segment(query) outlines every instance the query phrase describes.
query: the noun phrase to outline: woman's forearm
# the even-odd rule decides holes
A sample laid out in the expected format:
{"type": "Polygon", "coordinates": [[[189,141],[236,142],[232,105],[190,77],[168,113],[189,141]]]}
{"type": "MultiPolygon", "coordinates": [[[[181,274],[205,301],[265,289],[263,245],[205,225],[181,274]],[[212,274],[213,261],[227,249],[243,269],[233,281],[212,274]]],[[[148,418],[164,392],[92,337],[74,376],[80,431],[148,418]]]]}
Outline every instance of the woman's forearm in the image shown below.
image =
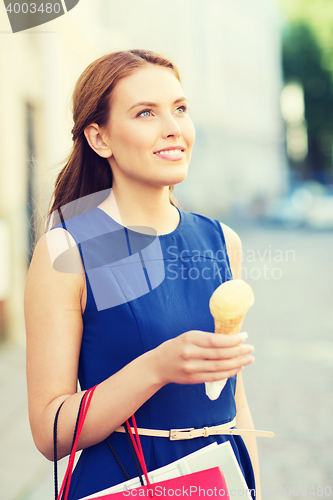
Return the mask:
{"type": "MultiPolygon", "coordinates": [[[[127,419],[145,402],[163,386],[163,385],[154,372],[152,359],[155,351],[149,351],[128,364],[121,370],[98,385],[94,393],[89,411],[80,437],[78,449],[86,448],[102,441],[107,437],[127,419]]],[[[55,414],[62,401],[65,401],[60,412],[58,422],[58,458],[62,458],[70,453],[75,423],[83,391],[69,396],[61,396],[52,401],[45,409],[41,417],[39,432],[33,433],[39,435],[40,443],[36,442],[37,447],[49,460],[53,460],[53,423],[55,414]]]]}

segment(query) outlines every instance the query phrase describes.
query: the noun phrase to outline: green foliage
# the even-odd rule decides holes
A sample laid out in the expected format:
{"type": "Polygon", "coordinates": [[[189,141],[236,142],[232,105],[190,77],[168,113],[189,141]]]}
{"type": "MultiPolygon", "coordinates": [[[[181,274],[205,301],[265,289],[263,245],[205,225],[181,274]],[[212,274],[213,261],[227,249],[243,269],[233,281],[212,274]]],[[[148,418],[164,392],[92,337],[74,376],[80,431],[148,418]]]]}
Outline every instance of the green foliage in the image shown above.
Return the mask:
{"type": "Polygon", "coordinates": [[[300,23],[309,26],[316,39],[321,51],[322,66],[333,74],[333,15],[332,0],[278,0],[281,8],[281,13],[285,20],[286,24],[290,24],[294,25],[300,23]]]}
{"type": "Polygon", "coordinates": [[[304,91],[305,111],[305,117],[308,127],[308,138],[309,152],[308,157],[303,166],[304,170],[316,177],[321,177],[315,173],[329,170],[333,171],[332,164],[333,132],[333,91],[332,74],[327,68],[324,62],[323,49],[309,24],[302,20],[296,20],[283,30],[282,44],[283,64],[283,69],[285,81],[298,81],[302,86],[304,91]]]}

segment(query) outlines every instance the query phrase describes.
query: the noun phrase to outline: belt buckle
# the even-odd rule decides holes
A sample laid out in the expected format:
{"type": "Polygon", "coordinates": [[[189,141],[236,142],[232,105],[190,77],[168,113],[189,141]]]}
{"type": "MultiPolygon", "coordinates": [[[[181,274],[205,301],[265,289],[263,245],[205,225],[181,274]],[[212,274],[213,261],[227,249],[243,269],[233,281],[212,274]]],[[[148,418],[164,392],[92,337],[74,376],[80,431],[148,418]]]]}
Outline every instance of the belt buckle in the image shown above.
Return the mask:
{"type": "Polygon", "coordinates": [[[172,429],[170,430],[170,434],[169,438],[171,441],[176,440],[183,440],[190,439],[193,437],[190,435],[191,431],[195,430],[196,429],[192,427],[192,428],[172,429]],[[178,435],[180,434],[181,436],[178,435]]]}

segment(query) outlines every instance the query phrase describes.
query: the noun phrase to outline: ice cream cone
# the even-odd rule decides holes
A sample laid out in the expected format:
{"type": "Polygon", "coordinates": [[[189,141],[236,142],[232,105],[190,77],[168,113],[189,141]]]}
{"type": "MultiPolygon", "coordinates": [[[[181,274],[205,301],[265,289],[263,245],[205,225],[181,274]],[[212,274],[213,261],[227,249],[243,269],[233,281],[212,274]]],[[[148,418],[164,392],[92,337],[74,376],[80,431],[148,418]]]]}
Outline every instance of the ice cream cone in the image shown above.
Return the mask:
{"type": "Polygon", "coordinates": [[[239,315],[234,317],[234,318],[224,320],[224,321],[215,320],[215,333],[221,333],[229,335],[235,334],[239,333],[244,319],[245,318],[245,314],[239,314],[239,315]]]}
{"type": "Polygon", "coordinates": [[[215,290],[211,297],[209,304],[210,310],[215,322],[215,333],[234,334],[238,333],[240,329],[245,316],[248,310],[254,304],[254,297],[252,289],[247,283],[240,279],[235,279],[223,283],[215,290]]]}
{"type": "MultiPolygon", "coordinates": [[[[230,335],[239,333],[244,319],[247,312],[254,302],[254,297],[252,289],[249,285],[242,280],[238,279],[225,282],[218,287],[212,295],[209,304],[211,313],[214,318],[215,328],[215,333],[230,335]]],[[[227,379],[215,382],[209,382],[205,383],[207,396],[212,400],[217,399],[225,385],[227,379]]]]}

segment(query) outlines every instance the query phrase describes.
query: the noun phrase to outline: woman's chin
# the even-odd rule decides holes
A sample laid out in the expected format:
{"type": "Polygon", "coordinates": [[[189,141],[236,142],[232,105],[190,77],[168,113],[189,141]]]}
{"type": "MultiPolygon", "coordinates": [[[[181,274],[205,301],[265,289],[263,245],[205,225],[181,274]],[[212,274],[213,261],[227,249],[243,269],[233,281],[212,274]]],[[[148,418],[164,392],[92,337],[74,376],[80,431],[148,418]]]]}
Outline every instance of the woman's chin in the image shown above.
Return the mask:
{"type": "Polygon", "coordinates": [[[182,176],[178,176],[175,180],[174,178],[170,184],[171,185],[176,185],[181,183],[186,179],[187,175],[187,173],[182,176]]]}
{"type": "Polygon", "coordinates": [[[188,171],[187,167],[186,169],[179,169],[179,171],[178,172],[174,172],[172,176],[170,176],[170,180],[168,180],[168,184],[170,185],[174,185],[178,184],[182,182],[186,179],[188,171]]]}

